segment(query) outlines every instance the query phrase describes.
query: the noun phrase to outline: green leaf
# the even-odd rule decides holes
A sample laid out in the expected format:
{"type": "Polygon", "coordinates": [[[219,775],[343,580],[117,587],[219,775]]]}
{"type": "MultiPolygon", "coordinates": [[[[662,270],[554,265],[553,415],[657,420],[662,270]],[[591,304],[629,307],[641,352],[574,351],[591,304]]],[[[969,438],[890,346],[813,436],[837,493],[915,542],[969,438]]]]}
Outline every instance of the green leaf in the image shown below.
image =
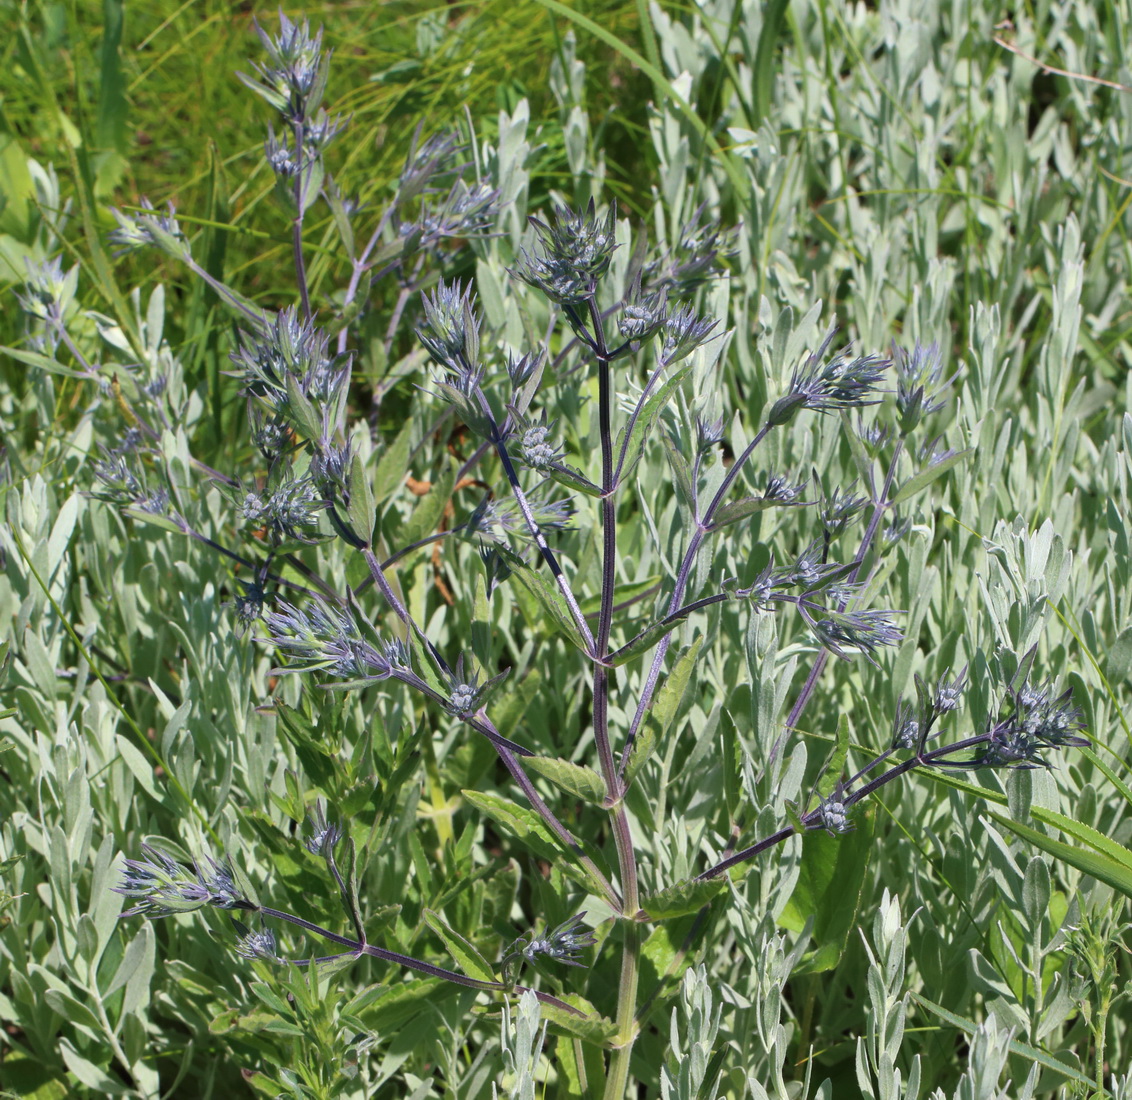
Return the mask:
{"type": "Polygon", "coordinates": [[[58,1049],[68,1070],[95,1095],[110,1096],[121,1095],[134,1090],[130,1089],[118,1079],[108,1074],[98,1065],[81,1055],[67,1038],[62,1038],[59,1042],[58,1049]]]}
{"type": "Polygon", "coordinates": [[[302,391],[298,378],[290,372],[285,372],[285,386],[288,404],[296,426],[306,440],[316,440],[320,438],[321,428],[318,416],[312,403],[302,391]]]}
{"type": "Polygon", "coordinates": [[[94,1013],[74,997],[58,989],[50,988],[43,993],[43,999],[50,1009],[71,1023],[85,1027],[97,1034],[101,1033],[102,1027],[94,1013]]]}
{"type": "Polygon", "coordinates": [[[617,1026],[613,1021],[599,1014],[592,1004],[579,995],[571,993],[558,998],[586,1014],[579,1016],[555,1005],[540,1002],[541,1016],[555,1033],[579,1039],[586,1043],[610,1049],[617,1034],[617,1026]]]}
{"type": "Polygon", "coordinates": [[[1008,799],[1005,794],[986,788],[980,787],[939,770],[932,769],[926,772],[926,778],[933,782],[962,792],[985,801],[1004,806],[1008,805],[1008,799]]]}
{"type": "Polygon", "coordinates": [[[575,490],[592,497],[599,498],[602,494],[601,488],[590,481],[577,469],[556,463],[546,470],[550,478],[570,489],[575,490]]]}
{"type": "Polygon", "coordinates": [[[368,545],[371,541],[375,517],[375,498],[360,455],[354,454],[351,464],[349,478],[349,496],[348,515],[353,532],[368,545]]]}
{"type": "Polygon", "coordinates": [[[835,968],[840,960],[849,937],[858,925],[858,916],[865,879],[870,876],[869,859],[873,849],[874,813],[871,809],[853,814],[855,827],[851,832],[833,836],[823,830],[809,830],[804,833],[802,859],[798,881],[781,918],[782,925],[790,931],[801,932],[809,918],[813,918],[812,939],[815,948],[803,960],[795,973],[821,973],[835,968]]]}
{"type": "MultiPolygon", "coordinates": [[[[582,884],[596,896],[604,896],[605,891],[601,883],[595,880],[586,867],[576,862],[576,853],[560,844],[536,812],[499,796],[465,789],[462,794],[466,801],[488,815],[503,831],[521,842],[537,856],[553,864],[582,884]]],[[[600,861],[592,851],[585,852],[600,867],[600,861]]]]}
{"type": "Polygon", "coordinates": [[[641,909],[653,920],[665,920],[697,913],[727,886],[727,879],[723,874],[713,878],[701,881],[691,880],[676,884],[654,894],[644,897],[641,902],[641,909]]]}
{"type": "MultiPolygon", "coordinates": [[[[1037,830],[992,812],[989,816],[1008,830],[1049,855],[1068,864],[1110,886],[1132,900],[1132,852],[1110,842],[1106,845],[1106,849],[1117,848],[1120,858],[1113,858],[1094,844],[1094,851],[1077,848],[1052,838],[1037,830]]],[[[1104,839],[1093,830],[1087,830],[1095,836],[1104,839]]],[[[1080,831],[1088,828],[1074,823],[1080,831]]]]}
{"type": "Polygon", "coordinates": [[[604,781],[600,775],[590,767],[576,764],[560,758],[525,757],[522,763],[528,769],[549,779],[564,791],[590,803],[601,804],[604,800],[606,794],[604,781]]]}
{"type": "Polygon", "coordinates": [[[850,747],[848,717],[843,711],[839,716],[835,744],[823,766],[817,784],[817,792],[822,799],[829,797],[835,790],[842,779],[850,747]]]}
{"type": "Polygon", "coordinates": [[[617,450],[624,458],[618,471],[619,481],[624,482],[643,454],[648,439],[660,414],[674,392],[691,370],[693,363],[689,360],[673,371],[663,384],[644,401],[635,411],[626,444],[623,428],[617,441],[617,450]]]}
{"type": "Polygon", "coordinates": [[[410,544],[435,533],[440,523],[445,508],[451,499],[455,483],[456,466],[451,462],[447,462],[437,477],[433,480],[429,489],[420,498],[405,524],[398,538],[400,544],[410,544]]]}
{"type": "Polygon", "coordinates": [[[1129,806],[1132,806],[1132,790],[1116,772],[1091,748],[1083,747],[1079,751],[1083,757],[1099,770],[1114,787],[1129,806]]]}
{"type": "Polygon", "coordinates": [[[1032,807],[1031,814],[1038,820],[1055,827],[1104,855],[1127,867],[1132,870],[1132,851],[1093,828],[1058,812],[1042,807],[1032,807]]]}
{"type": "Polygon", "coordinates": [[[380,504],[387,498],[404,482],[408,469],[411,446],[412,419],[409,418],[402,429],[383,453],[378,463],[374,479],[373,494],[375,504],[380,504]]]}
{"type": "Polygon", "coordinates": [[[651,755],[656,745],[656,736],[654,724],[646,722],[639,729],[630,753],[629,761],[625,768],[624,778],[626,787],[631,786],[634,779],[651,755]]]}
{"type": "Polygon", "coordinates": [[[280,721],[280,728],[292,745],[304,770],[312,782],[323,790],[332,791],[336,789],[337,768],[334,755],[323,742],[318,739],[316,727],[302,712],[276,700],[275,711],[280,721]]]}
{"type": "Polygon", "coordinates": [[[536,812],[497,795],[463,789],[462,794],[465,800],[486,814],[508,834],[530,846],[537,854],[547,859],[554,860],[560,857],[562,853],[542,820],[536,812]]]}
{"type": "Polygon", "coordinates": [[[155,782],[153,763],[144,756],[140,750],[123,736],[119,734],[115,739],[115,743],[118,754],[137,782],[150,797],[159,800],[161,796],[155,782]]]}
{"type": "Polygon", "coordinates": [[[913,497],[946,473],[966,457],[974,452],[970,448],[947,457],[917,474],[901,485],[891,499],[891,504],[897,505],[913,497]]]}
{"type": "Polygon", "coordinates": [[[1127,678],[1132,667],[1132,627],[1126,627],[1117,637],[1108,650],[1105,668],[1106,677],[1111,684],[1120,684],[1127,678]]]}
{"type": "Polygon", "coordinates": [[[610,656],[610,663],[615,667],[619,667],[640,656],[651,651],[659,640],[675,628],[675,624],[664,620],[660,620],[648,626],[622,648],[610,656]]]}
{"type": "MultiPolygon", "coordinates": [[[[1075,1068],[1059,1061],[1051,1055],[1040,1049],[1015,1040],[1010,1042],[1009,1049],[1029,1062],[1035,1063],[1087,1089],[1092,1089],[1095,1082],[1075,1068]]],[[[968,1035],[974,1035],[979,1025],[973,1020],[956,1014],[915,992],[910,992],[912,999],[937,1017],[968,1035]]]]}
{"type": "Polygon", "coordinates": [[[673,475],[673,481],[683,501],[689,508],[694,509],[696,504],[696,493],[691,481],[690,471],[687,460],[679,450],[676,442],[671,438],[667,432],[662,432],[660,437],[670,469],[673,475]]]}
{"type": "Polygon", "coordinates": [[[424,1012],[431,1012],[439,1002],[461,992],[460,988],[447,981],[433,978],[414,978],[391,987],[373,986],[363,991],[347,1003],[343,1011],[357,1018],[367,1029],[389,1035],[394,1034],[424,1012]]]}
{"type": "Polygon", "coordinates": [[[346,865],[345,888],[343,894],[343,903],[348,907],[357,938],[364,941],[366,935],[358,889],[357,856],[356,844],[353,837],[348,837],[346,844],[346,865]]]}
{"type": "MultiPolygon", "coordinates": [[[[613,600],[615,605],[623,604],[647,594],[652,590],[658,588],[661,579],[659,575],[652,575],[644,580],[616,586],[613,600]]],[[[595,595],[579,602],[579,607],[584,615],[596,614],[600,610],[601,600],[600,595],[595,595]]]]}
{"type": "Polygon", "coordinates": [[[122,70],[120,52],[123,24],[123,0],[103,0],[103,19],[98,107],[94,134],[97,148],[101,151],[96,192],[101,198],[109,195],[117,184],[126,165],[126,156],[129,150],[128,131],[128,103],[126,95],[126,81],[122,70]]]}
{"type": "Polygon", "coordinates": [[[492,968],[472,944],[448,925],[435,911],[425,908],[422,915],[425,921],[444,943],[446,948],[463,972],[469,976],[484,981],[491,982],[496,980],[492,968]]]}
{"type": "Polygon", "coordinates": [[[702,634],[679,654],[671,672],[658,692],[646,722],[653,727],[654,740],[659,742],[669,733],[684,700],[704,638],[702,634]]]}
{"type": "Polygon", "coordinates": [[[756,130],[768,114],[773,103],[773,84],[775,74],[780,71],[781,65],[775,61],[775,53],[788,4],[787,0],[770,0],[763,7],[762,24],[758,40],[753,68],[754,78],[751,125],[756,130]]]}
{"type": "Polygon", "coordinates": [[[532,595],[558,628],[571,642],[575,647],[585,653],[587,646],[571,614],[570,609],[562,592],[553,581],[546,578],[539,572],[514,557],[508,557],[508,564],[515,579],[519,581],[525,590],[532,595]]]}
{"type": "Polygon", "coordinates": [[[66,367],[59,363],[55,359],[36,352],[13,348],[5,346],[0,346],[0,354],[4,354],[18,361],[30,366],[34,366],[52,373],[74,378],[86,378],[87,376],[85,372],[66,367]]]}
{"type": "Polygon", "coordinates": [[[750,496],[728,503],[717,510],[712,520],[712,528],[717,529],[739,521],[757,513],[776,506],[779,502],[767,498],[750,496]]]}
{"type": "Polygon", "coordinates": [[[140,507],[129,506],[122,508],[122,514],[136,521],[156,527],[169,533],[178,534],[184,534],[183,530],[179,523],[166,515],[154,513],[140,507]]]}

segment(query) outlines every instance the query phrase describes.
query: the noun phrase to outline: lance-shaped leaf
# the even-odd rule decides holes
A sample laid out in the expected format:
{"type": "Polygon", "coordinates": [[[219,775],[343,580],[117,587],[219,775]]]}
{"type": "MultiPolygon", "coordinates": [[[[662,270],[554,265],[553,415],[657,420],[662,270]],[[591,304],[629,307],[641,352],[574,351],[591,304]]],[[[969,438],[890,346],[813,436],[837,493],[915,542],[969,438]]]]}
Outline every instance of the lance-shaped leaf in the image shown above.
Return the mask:
{"type": "Polygon", "coordinates": [[[514,576],[535,599],[562,633],[579,649],[585,653],[587,646],[576,624],[563,594],[554,583],[514,555],[508,555],[507,560],[514,576]]]}
{"type": "Polygon", "coordinates": [[[1044,820],[1088,846],[1082,849],[1050,837],[1040,831],[993,812],[989,816],[998,823],[1039,849],[1112,887],[1127,897],[1132,899],[1132,851],[1089,827],[1049,810],[1035,808],[1032,813],[1039,820],[1044,820]]]}
{"type": "Polygon", "coordinates": [[[677,442],[666,432],[662,432],[661,441],[664,447],[666,458],[673,476],[673,481],[684,503],[694,511],[696,507],[696,492],[691,480],[690,468],[686,458],[680,451],[677,442]]]}
{"type": "Polygon", "coordinates": [[[375,502],[369,479],[360,455],[355,454],[352,459],[349,476],[349,488],[350,496],[348,508],[348,514],[351,526],[355,534],[368,545],[372,537],[375,515],[375,502]]]}
{"type": "Polygon", "coordinates": [[[168,515],[153,512],[141,507],[131,505],[123,508],[122,513],[134,520],[150,524],[168,532],[179,534],[185,533],[183,525],[168,515]]]}
{"type": "Polygon", "coordinates": [[[52,373],[74,378],[89,378],[88,372],[72,369],[61,364],[55,359],[37,352],[5,346],[0,346],[0,353],[27,365],[37,367],[52,373]]]}
{"type": "Polygon", "coordinates": [[[568,488],[575,490],[592,497],[597,498],[603,494],[601,488],[590,481],[579,471],[572,467],[568,467],[560,463],[553,463],[545,468],[545,472],[556,482],[568,488]]]}
{"type": "Polygon", "coordinates": [[[918,473],[902,484],[892,497],[891,503],[895,505],[902,503],[920,492],[972,453],[972,449],[967,449],[948,456],[918,473]]]}
{"type": "Polygon", "coordinates": [[[848,719],[846,713],[839,714],[835,744],[821,770],[817,784],[817,793],[821,799],[828,798],[835,790],[843,777],[850,746],[848,719]]]}
{"type": "Polygon", "coordinates": [[[665,920],[696,913],[722,891],[727,884],[727,878],[723,875],[704,880],[692,880],[674,885],[642,899],[641,908],[652,920],[665,920]]]}
{"type": "Polygon", "coordinates": [[[346,873],[344,881],[343,901],[351,916],[357,938],[363,942],[367,940],[358,890],[357,861],[356,845],[353,837],[348,837],[346,845],[346,873]]]}
{"type": "MultiPolygon", "coordinates": [[[[605,887],[593,877],[585,867],[574,862],[576,853],[558,843],[551,835],[546,825],[536,812],[499,796],[463,789],[462,794],[466,801],[486,813],[504,832],[520,841],[538,857],[559,867],[596,896],[604,896],[605,887]]],[[[601,861],[591,852],[587,853],[599,866],[601,861]]]]}
{"type": "Polygon", "coordinates": [[[321,427],[318,415],[312,403],[302,391],[298,377],[289,371],[285,373],[285,385],[289,411],[298,430],[307,440],[317,440],[321,434],[321,427]]]}
{"type": "Polygon", "coordinates": [[[637,735],[625,771],[625,784],[631,785],[660,739],[667,735],[683,702],[704,638],[702,634],[695,641],[681,652],[659,691],[650,711],[637,735]]]}
{"type": "Polygon", "coordinates": [[[555,1033],[581,1040],[585,1044],[610,1049],[617,1034],[617,1025],[611,1020],[599,1014],[592,1004],[579,995],[571,993],[558,998],[578,1011],[580,1015],[553,1004],[541,1003],[541,1016],[555,1033]]]}
{"type": "Polygon", "coordinates": [[[403,483],[411,449],[411,439],[412,423],[411,418],[384,451],[377,465],[374,480],[374,504],[380,504],[388,497],[403,483]]]}
{"type": "Polygon", "coordinates": [[[601,804],[605,797],[605,785],[601,776],[591,768],[558,758],[527,757],[523,762],[525,767],[550,780],[564,791],[590,803],[601,804]]]}
{"type": "Polygon", "coordinates": [[[624,427],[619,434],[617,447],[621,456],[617,472],[617,481],[623,481],[630,473],[643,454],[647,441],[660,414],[677,388],[692,369],[692,364],[689,360],[684,365],[673,371],[663,384],[635,408],[632,418],[627,426],[628,436],[626,440],[624,427]]]}
{"type": "Polygon", "coordinates": [[[747,518],[759,512],[777,506],[782,506],[786,502],[764,497],[749,496],[721,506],[713,516],[712,529],[718,529],[747,518]]]}
{"type": "Polygon", "coordinates": [[[468,976],[484,981],[491,982],[496,980],[492,968],[472,944],[448,925],[438,914],[426,907],[423,911],[424,920],[443,942],[446,948],[458,965],[468,976]]]}

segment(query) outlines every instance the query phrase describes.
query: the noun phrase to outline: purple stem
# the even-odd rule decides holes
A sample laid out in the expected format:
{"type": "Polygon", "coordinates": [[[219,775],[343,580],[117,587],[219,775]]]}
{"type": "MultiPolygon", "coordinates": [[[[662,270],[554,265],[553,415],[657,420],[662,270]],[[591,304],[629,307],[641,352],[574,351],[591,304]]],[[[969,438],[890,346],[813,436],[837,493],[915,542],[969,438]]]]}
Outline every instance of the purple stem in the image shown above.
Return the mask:
{"type": "Polygon", "coordinates": [[[507,450],[505,439],[482,389],[477,387],[476,394],[482,412],[490,424],[491,441],[503,466],[510,488],[526,524],[528,532],[553,575],[577,629],[586,646],[591,657],[597,652],[593,635],[572,591],[559,562],[542,533],[519,482],[517,472],[507,450]]]}
{"type": "MultiPolygon", "coordinates": [[[[861,801],[888,783],[919,767],[946,766],[946,757],[955,753],[969,750],[987,742],[990,734],[984,734],[971,737],[928,753],[920,752],[907,760],[891,768],[883,774],[844,798],[844,805],[847,809],[861,801]]],[[[782,842],[797,832],[795,826],[790,825],[757,843],[739,851],[709,868],[696,877],[693,881],[706,881],[782,842]]],[[[812,825],[819,819],[820,807],[803,816],[802,823],[808,826],[812,825]]],[[[854,779],[865,773],[890,754],[890,749],[858,774],[854,779]]]]}
{"type": "MultiPolygon", "coordinates": [[[[871,517],[856,557],[854,567],[847,579],[850,584],[856,581],[884,514],[890,505],[888,499],[895,476],[898,461],[902,453],[903,443],[903,438],[897,443],[886,473],[885,480],[879,497],[875,503],[871,517]]],[[[798,722],[816,687],[817,682],[829,659],[829,650],[822,649],[818,655],[803,687],[787,718],[784,729],[773,746],[768,761],[768,768],[772,766],[783,741],[786,731],[797,727],[798,722]]],[[[847,599],[841,601],[838,610],[843,613],[848,603],[847,599]]]]}
{"type": "MultiPolygon", "coordinates": [[[[668,614],[672,615],[680,608],[695,560],[706,536],[710,531],[714,514],[722,504],[754,451],[773,428],[766,423],[743,452],[734,461],[702,516],[697,518],[695,529],[679,569],[674,590],[670,600],[668,614]]],[[[670,631],[658,642],[628,734],[621,758],[620,773],[623,779],[630,758],[634,742],[652,701],[672,635],[670,631]]]]}

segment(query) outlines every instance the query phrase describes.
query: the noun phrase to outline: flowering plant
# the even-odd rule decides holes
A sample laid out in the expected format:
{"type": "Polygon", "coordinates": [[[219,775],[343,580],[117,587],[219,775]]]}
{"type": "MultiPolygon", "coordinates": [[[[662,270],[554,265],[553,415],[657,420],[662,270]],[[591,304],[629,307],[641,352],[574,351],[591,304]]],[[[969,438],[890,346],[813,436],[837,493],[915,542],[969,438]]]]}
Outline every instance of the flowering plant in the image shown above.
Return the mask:
{"type": "MultiPolygon", "coordinates": [[[[457,271],[463,243],[482,261],[501,239],[502,183],[455,134],[415,143],[394,194],[359,250],[355,228],[370,213],[338,192],[326,156],[346,123],[323,108],[330,63],[320,35],[281,14],[278,36],[259,30],[265,57],[243,81],[278,113],[264,149],[289,226],[297,301],[272,311],[248,300],[198,261],[173,209],[118,212],[111,241],[123,251],[154,248],[204,282],[237,318],[229,369],[247,403],[252,462],[230,474],[195,460],[178,432],[180,381],[156,353],[114,387],[130,424],[94,467],[91,493],[135,522],[187,537],[226,560],[232,624],[278,654],[276,714],[294,766],[272,803],[294,826],[308,820],[307,852],[321,862],[342,914],[317,919],[260,903],[235,845],[185,858],[148,843],[114,888],[132,902],[122,916],[172,917],[212,908],[229,913],[238,954],[301,1001],[300,980],[374,960],[450,986],[486,1001],[518,993],[528,1078],[535,1072],[539,1018],[555,1027],[562,1080],[589,1081],[577,1094],[625,1097],[652,1012],[679,993],[692,1046],[674,1040],[661,1092],[692,1097],[704,1085],[719,1018],[705,974],[689,966],[711,937],[734,933],[789,972],[782,943],[769,932],[798,882],[802,837],[848,838],[877,793],[913,771],[943,776],[1049,768],[1051,752],[1088,746],[1073,693],[1033,679],[1036,649],[1000,653],[993,665],[916,676],[882,737],[875,728],[853,738],[842,710],[826,761],[815,769],[792,742],[824,699],[830,656],[888,671],[905,639],[902,611],[871,607],[886,574],[885,553],[909,533],[902,506],[962,461],[938,436],[957,377],[937,345],[893,346],[888,355],[838,345],[836,329],[782,331],[783,372],[742,405],[720,380],[735,333],[712,301],[736,256],[732,236],[693,213],[669,250],[652,251],[608,203],[562,204],[538,218],[510,256],[511,314],[457,271]],[[357,369],[374,289],[385,279],[399,283],[397,305],[380,339],[388,356],[407,321],[432,366],[407,433],[383,438],[377,392],[373,425],[358,415],[357,369]],[[376,910],[403,946],[426,927],[452,959],[449,967],[379,945],[364,877],[419,808],[405,790],[423,768],[445,840],[434,869],[420,839],[407,840],[413,874],[428,883],[410,920],[376,910]],[[741,701],[773,740],[743,730],[734,675],[715,706],[689,720],[695,747],[676,749],[700,678],[738,640],[751,678],[741,701]],[[320,304],[310,285],[307,216],[325,201],[348,255],[348,283],[320,304]],[[666,790],[679,763],[716,768],[721,796],[679,825],[664,824],[666,790]],[[487,935],[475,926],[486,905],[460,861],[490,867],[528,861],[532,898],[502,894],[487,935]],[[453,628],[445,583],[408,585],[401,567],[440,547],[457,557],[468,631],[453,628]],[[571,736],[541,727],[535,660],[579,686],[571,736]],[[455,464],[442,454],[415,510],[404,507],[408,452],[440,437],[461,451],[455,464]],[[319,728],[324,709],[312,697],[365,699],[365,727],[351,742],[319,728]],[[848,453],[860,480],[838,483],[839,463],[797,443],[807,417],[848,453]],[[192,479],[229,511],[232,540],[224,543],[194,515],[192,479]],[[762,913],[741,892],[745,875],[766,852],[780,853],[762,913]],[[507,661],[492,628],[521,615],[507,661]],[[972,681],[979,695],[974,728],[957,721],[972,681]],[[802,661],[810,668],[780,721],[793,670],[802,661]],[[801,450],[813,464],[811,477],[780,472],[801,450]],[[451,820],[464,805],[480,813],[457,839],[451,820]],[[474,506],[458,505],[457,486],[481,492],[474,506]],[[444,785],[466,776],[452,807],[444,785]],[[336,694],[300,693],[296,679],[336,694]],[[536,919],[515,928],[515,909],[536,919]]],[[[76,276],[54,264],[30,271],[21,299],[36,346],[68,354],[70,371],[110,388],[68,323],[76,276]]],[[[874,935],[878,956],[901,952],[887,897],[874,935]]],[[[419,377],[425,354],[408,354],[403,374],[419,377]]]]}

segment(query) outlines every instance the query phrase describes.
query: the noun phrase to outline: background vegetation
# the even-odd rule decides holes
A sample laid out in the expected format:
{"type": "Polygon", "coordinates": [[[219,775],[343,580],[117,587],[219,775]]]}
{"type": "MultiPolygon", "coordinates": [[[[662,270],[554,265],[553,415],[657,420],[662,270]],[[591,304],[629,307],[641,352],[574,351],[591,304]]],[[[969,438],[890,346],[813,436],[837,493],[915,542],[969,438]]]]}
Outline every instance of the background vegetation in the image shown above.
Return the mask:
{"type": "MultiPolygon", "coordinates": [[[[323,24],[334,55],[329,102],[353,120],[330,154],[342,191],[376,206],[391,193],[418,125],[427,133],[471,118],[479,142],[515,173],[514,207],[489,250],[451,249],[448,273],[477,276],[492,328],[518,340],[533,326],[505,272],[524,233],[520,213],[595,197],[662,244],[674,243],[701,203],[706,222],[738,227],[730,277],[701,292],[703,310],[726,317],[718,380],[699,364],[695,397],[714,388],[733,448],[785,385],[795,358],[835,319],[862,351],[935,340],[959,373],[939,443],[966,455],[901,509],[870,589],[874,603],[905,609],[906,641],[876,667],[834,661],[786,752],[804,795],[844,720],[860,752],[884,746],[912,679],[970,667],[969,727],[987,718],[1003,671],[1036,644],[1035,677],[1073,688],[1096,746],[1045,771],[947,781],[925,775],[885,789],[848,836],[787,847],[730,887],[707,942],[678,920],[650,931],[651,1000],[634,1070],[654,1096],[668,1056],[671,1095],[695,1095],[669,1031],[706,1044],[704,1094],[791,1096],[828,1078],[828,1096],[903,1096],[917,1056],[921,1094],[996,1096],[1042,1095],[1131,1096],[1127,951],[1132,563],[1129,545],[1132,119],[1129,4],[1046,1],[1004,12],[980,2],[582,4],[510,2],[456,5],[329,3],[289,12],[323,24]],[[1001,818],[1038,830],[1020,840],[1001,818]]],[[[371,936],[451,965],[423,910],[433,908],[491,959],[524,929],[556,924],[581,906],[574,886],[461,798],[464,788],[508,793],[491,757],[446,718],[393,695],[327,695],[272,676],[273,654],[235,629],[232,575],[201,547],[133,522],[89,497],[92,464],[123,430],[116,392],[0,355],[1,630],[9,648],[0,727],[0,1083],[16,1096],[486,1095],[537,1079],[561,1096],[582,1095],[555,1038],[523,1068],[521,1033],[501,1059],[499,1018],[474,1011],[475,995],[409,980],[367,959],[304,995],[264,969],[235,963],[225,921],[118,922],[117,868],[149,836],[193,847],[210,835],[272,903],[338,922],[323,868],[297,842],[313,799],[327,797],[363,847],[362,896],[371,936]]],[[[75,324],[91,354],[121,364],[113,327],[138,323],[163,287],[163,331],[186,397],[183,446],[219,470],[254,460],[237,380],[226,376],[234,320],[217,298],[156,252],[111,257],[109,206],[174,200],[200,262],[252,300],[275,309],[294,299],[288,229],[263,158],[265,111],[233,75],[258,54],[250,7],[205,1],[106,3],[0,3],[0,284],[18,291],[28,258],[80,267],[75,324]]],[[[703,618],[706,657],[631,806],[657,884],[702,868],[728,844],[738,789],[749,803],[744,838],[782,802],[761,770],[815,653],[800,629],[772,618],[703,618]]],[[[414,388],[425,375],[409,322],[384,339],[398,287],[380,289],[358,347],[353,404],[396,457],[383,531],[431,530],[471,511],[483,490],[447,476],[472,447],[414,388]]],[[[585,669],[516,596],[492,611],[494,656],[515,667],[501,704],[516,736],[546,755],[588,759],[585,669]]],[[[450,545],[407,561],[400,582],[417,615],[452,654],[478,631],[476,547],[450,545]]],[[[671,476],[658,447],[638,474],[655,538],[636,509],[622,510],[627,581],[667,576],[662,548],[675,527],[671,476]]],[[[834,425],[794,430],[765,461],[802,479],[848,485],[860,459],[834,425]]],[[[714,574],[746,578],[757,553],[796,556],[815,529],[808,515],[770,513],[711,562],[714,574]]],[[[306,228],[314,298],[327,311],[348,277],[327,212],[316,206],[306,228]]],[[[585,380],[563,372],[570,450],[592,446],[585,380]]],[[[234,520],[216,490],[197,487],[198,526],[227,545],[234,520]]],[[[584,577],[597,523],[581,515],[567,545],[584,577]]],[[[8,293],[0,342],[25,348],[25,321],[8,293]]],[[[608,853],[600,818],[568,807],[570,824],[608,853]]],[[[316,548],[310,563],[343,580],[343,561],[316,548]]],[[[585,995],[604,1009],[610,994],[597,967],[585,995]]]]}

